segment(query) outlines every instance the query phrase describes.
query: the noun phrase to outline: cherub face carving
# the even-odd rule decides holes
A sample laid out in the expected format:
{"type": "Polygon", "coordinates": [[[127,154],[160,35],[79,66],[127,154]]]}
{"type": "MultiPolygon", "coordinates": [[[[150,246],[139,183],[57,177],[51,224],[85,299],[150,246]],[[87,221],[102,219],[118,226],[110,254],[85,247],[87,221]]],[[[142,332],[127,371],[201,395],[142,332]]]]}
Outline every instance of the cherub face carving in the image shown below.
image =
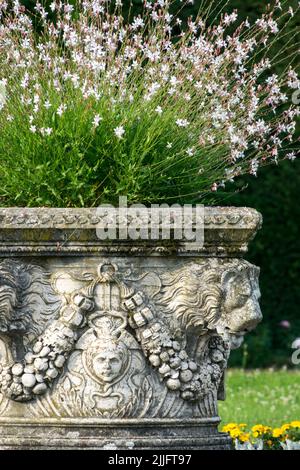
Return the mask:
{"type": "Polygon", "coordinates": [[[121,337],[121,328],[124,329],[124,320],[120,317],[116,318],[111,316],[106,317],[98,313],[91,317],[90,322],[91,326],[90,331],[89,341],[86,348],[84,349],[82,358],[84,366],[88,375],[94,380],[100,384],[105,385],[112,385],[119,381],[123,377],[130,365],[130,359],[128,350],[121,337]]]}
{"type": "Polygon", "coordinates": [[[92,366],[96,376],[104,382],[109,383],[113,382],[120,375],[122,371],[124,359],[122,353],[116,349],[104,349],[97,353],[93,358],[92,366]]]}

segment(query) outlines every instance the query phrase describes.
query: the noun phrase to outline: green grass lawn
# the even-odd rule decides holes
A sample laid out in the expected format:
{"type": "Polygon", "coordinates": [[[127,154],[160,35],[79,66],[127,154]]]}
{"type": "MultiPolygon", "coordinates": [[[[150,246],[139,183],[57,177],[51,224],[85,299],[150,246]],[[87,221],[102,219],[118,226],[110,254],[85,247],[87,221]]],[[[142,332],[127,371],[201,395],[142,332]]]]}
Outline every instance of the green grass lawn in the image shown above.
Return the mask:
{"type": "Polygon", "coordinates": [[[284,423],[300,419],[300,371],[286,371],[260,370],[246,371],[239,369],[230,369],[227,374],[226,385],[226,402],[219,402],[219,414],[222,420],[221,425],[231,422],[247,423],[250,427],[256,424],[262,424],[274,427],[280,426],[284,423]]]}

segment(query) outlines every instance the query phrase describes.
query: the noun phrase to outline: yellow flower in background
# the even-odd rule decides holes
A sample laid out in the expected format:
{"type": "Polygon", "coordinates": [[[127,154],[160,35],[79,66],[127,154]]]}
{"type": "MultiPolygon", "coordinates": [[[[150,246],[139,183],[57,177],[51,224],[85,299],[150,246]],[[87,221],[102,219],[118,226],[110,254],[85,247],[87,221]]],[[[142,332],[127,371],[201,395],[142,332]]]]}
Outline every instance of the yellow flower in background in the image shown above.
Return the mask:
{"type": "Polygon", "coordinates": [[[251,429],[253,433],[258,432],[258,433],[262,433],[264,429],[264,426],[262,424],[258,424],[254,426],[251,429]]]}
{"type": "Polygon", "coordinates": [[[237,423],[228,423],[227,425],[223,426],[222,431],[223,432],[230,432],[232,430],[237,428],[238,427],[237,423]]]}
{"type": "Polygon", "coordinates": [[[257,424],[259,425],[256,425],[251,428],[253,435],[255,438],[259,437],[264,434],[273,432],[272,431],[272,428],[268,426],[265,426],[261,424],[257,424]]]}
{"type": "Polygon", "coordinates": [[[231,438],[235,439],[240,437],[242,433],[240,429],[239,431],[238,427],[237,429],[232,430],[230,433],[231,438]]]}
{"type": "Polygon", "coordinates": [[[241,442],[245,442],[250,441],[250,433],[242,433],[239,437],[239,439],[241,442]]]}
{"type": "Polygon", "coordinates": [[[282,437],[283,433],[282,428],[274,428],[273,431],[272,435],[275,439],[276,438],[282,437]]]}
{"type": "Polygon", "coordinates": [[[229,423],[222,428],[222,432],[227,432],[233,440],[237,440],[242,443],[249,442],[255,443],[255,440],[259,438],[263,440],[266,446],[267,446],[271,449],[275,448],[277,449],[280,445],[280,441],[284,441],[289,435],[289,431],[296,429],[296,432],[300,431],[300,421],[298,420],[291,421],[293,422],[283,424],[281,427],[274,428],[260,424],[253,425],[250,432],[247,429],[248,427],[246,423],[229,423]]]}
{"type": "Polygon", "coordinates": [[[272,432],[272,428],[269,426],[264,426],[263,434],[264,433],[268,433],[272,432]]]}
{"type": "Polygon", "coordinates": [[[256,425],[251,428],[253,435],[255,438],[259,437],[264,434],[269,433],[272,431],[271,427],[262,425],[263,424],[260,424],[256,425]]]}
{"type": "Polygon", "coordinates": [[[300,428],[300,421],[292,421],[290,424],[290,426],[296,428],[300,428]]]}

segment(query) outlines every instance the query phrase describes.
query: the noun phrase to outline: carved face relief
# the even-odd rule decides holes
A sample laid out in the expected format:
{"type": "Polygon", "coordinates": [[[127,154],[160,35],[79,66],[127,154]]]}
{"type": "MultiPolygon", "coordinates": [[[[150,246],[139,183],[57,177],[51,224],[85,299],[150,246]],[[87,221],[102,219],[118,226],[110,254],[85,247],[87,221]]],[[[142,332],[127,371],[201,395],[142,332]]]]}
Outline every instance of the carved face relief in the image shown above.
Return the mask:
{"type": "Polygon", "coordinates": [[[94,356],[92,364],[95,374],[98,378],[104,382],[109,383],[113,382],[122,373],[124,358],[120,351],[109,349],[104,349],[94,356]]]}
{"type": "Polygon", "coordinates": [[[259,271],[255,268],[251,272],[247,270],[240,273],[236,273],[230,272],[225,274],[223,280],[224,298],[222,306],[222,314],[221,319],[218,325],[218,330],[226,330],[231,342],[232,349],[239,347],[242,343],[244,334],[254,329],[262,319],[262,315],[259,303],[260,293],[257,276],[259,271]]]}
{"type": "Polygon", "coordinates": [[[120,338],[120,329],[124,327],[121,318],[99,317],[95,313],[90,322],[91,328],[87,331],[85,336],[89,338],[89,342],[83,352],[83,364],[86,371],[89,376],[101,386],[112,385],[120,381],[130,365],[130,359],[128,349],[120,338]]]}

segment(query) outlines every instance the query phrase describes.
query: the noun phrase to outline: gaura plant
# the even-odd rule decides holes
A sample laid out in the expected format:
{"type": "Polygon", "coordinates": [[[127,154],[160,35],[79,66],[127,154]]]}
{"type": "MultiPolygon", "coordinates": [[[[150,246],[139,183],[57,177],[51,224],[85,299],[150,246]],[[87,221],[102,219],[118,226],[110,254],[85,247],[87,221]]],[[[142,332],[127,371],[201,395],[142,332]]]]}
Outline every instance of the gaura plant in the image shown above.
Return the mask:
{"type": "Polygon", "coordinates": [[[292,95],[300,86],[295,66],[298,51],[297,32],[288,26],[299,11],[299,5],[293,8],[290,2],[277,0],[254,22],[240,20],[236,11],[226,13],[226,2],[201,2],[198,15],[183,22],[180,15],[187,3],[162,0],[144,2],[142,14],[125,16],[122,1],[93,0],[36,2],[33,14],[27,11],[20,1],[0,1],[0,202],[2,206],[94,206],[104,202],[115,203],[119,195],[127,195],[129,202],[211,202],[219,188],[235,188],[232,184],[241,174],[257,175],[258,167],[285,159],[294,160],[297,155],[295,131],[299,107],[292,102],[292,95]]]}

